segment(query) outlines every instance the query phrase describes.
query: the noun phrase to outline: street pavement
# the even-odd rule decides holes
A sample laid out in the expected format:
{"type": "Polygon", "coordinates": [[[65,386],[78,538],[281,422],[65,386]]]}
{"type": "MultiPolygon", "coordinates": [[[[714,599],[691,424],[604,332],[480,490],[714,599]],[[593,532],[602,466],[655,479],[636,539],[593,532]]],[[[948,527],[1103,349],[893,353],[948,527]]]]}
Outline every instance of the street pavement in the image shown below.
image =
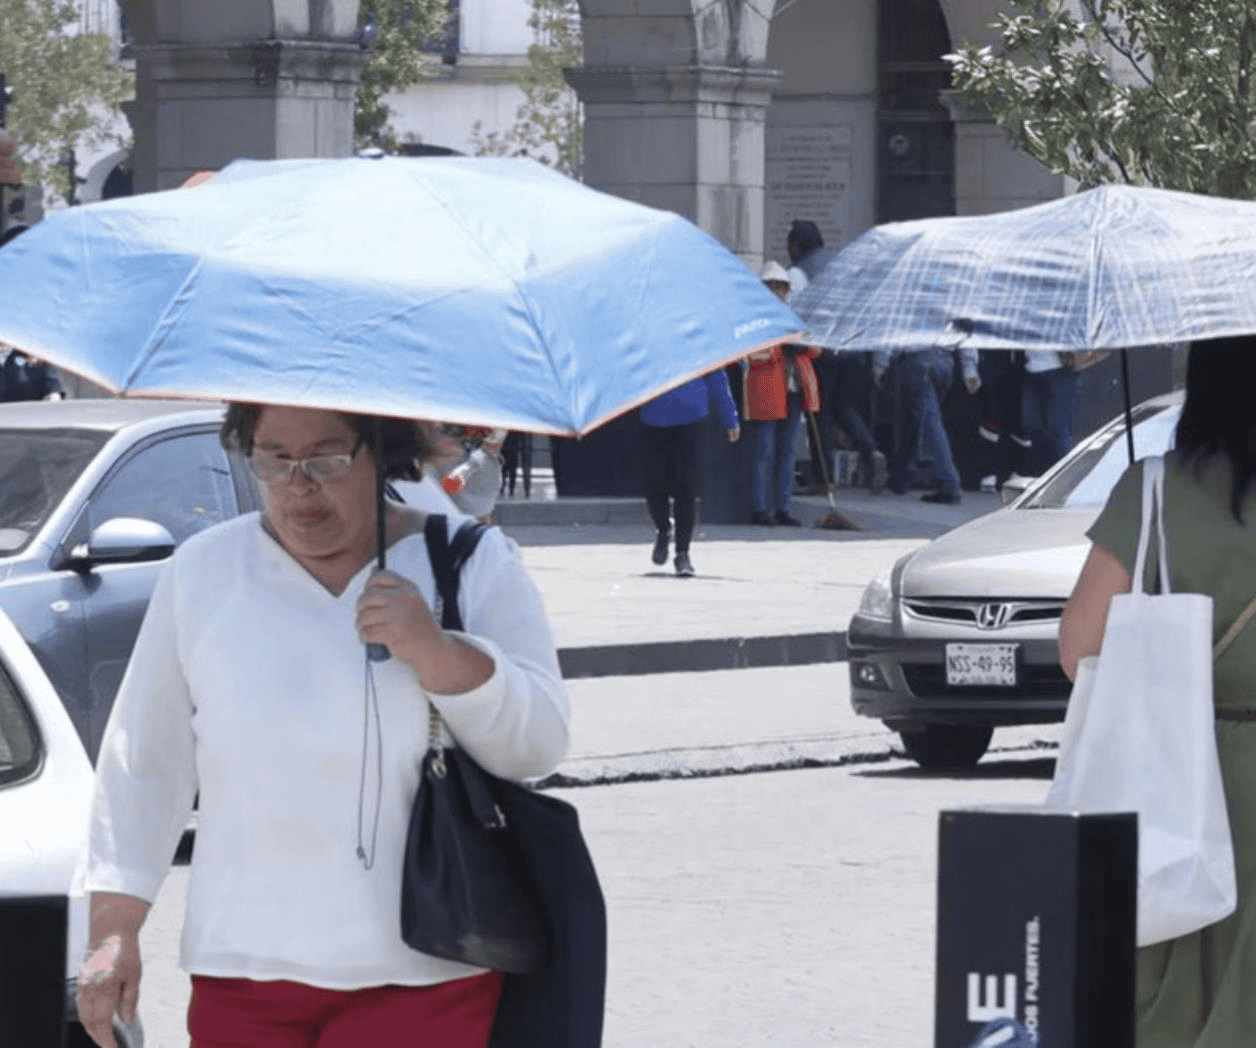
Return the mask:
{"type": "MultiPolygon", "coordinates": [[[[700,524],[691,552],[698,574],[685,579],[649,561],[653,532],[639,500],[583,500],[573,512],[560,498],[551,507],[499,503],[503,529],[520,543],[524,562],[544,593],[573,703],[572,747],[550,785],[573,785],[847,763],[900,753],[895,733],[850,711],[844,648],[845,629],[869,581],[932,538],[1000,506],[996,494],[968,494],[957,507],[921,503],[918,493],[900,496],[842,490],[837,504],[863,531],[700,524]],[[583,523],[528,523],[547,511],[585,519],[583,523]]],[[[1056,726],[1030,726],[996,731],[992,750],[1050,745],[1058,738],[1056,726]]],[[[791,510],[807,523],[821,520],[830,510],[825,498],[797,497],[791,510]]]]}

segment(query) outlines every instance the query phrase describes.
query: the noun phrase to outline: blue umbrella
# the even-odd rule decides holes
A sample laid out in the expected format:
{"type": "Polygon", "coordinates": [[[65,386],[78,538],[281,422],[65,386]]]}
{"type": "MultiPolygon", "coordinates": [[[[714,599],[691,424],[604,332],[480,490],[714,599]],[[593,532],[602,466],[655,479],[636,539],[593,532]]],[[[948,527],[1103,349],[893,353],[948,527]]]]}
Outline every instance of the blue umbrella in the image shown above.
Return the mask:
{"type": "Polygon", "coordinates": [[[240,400],[442,420],[553,434],[581,434],[670,388],[801,330],[796,317],[727,249],[681,217],[591,190],[529,160],[355,158],[340,160],[236,161],[204,185],[87,205],[54,214],[0,251],[0,339],[123,395],[240,400]]]}
{"type": "Polygon", "coordinates": [[[843,249],[790,304],[809,329],[808,341],[831,348],[864,350],[945,348],[1079,350],[1129,348],[1256,332],[1256,203],[1150,188],[1108,185],[1035,206],[980,216],[947,217],[888,224],[872,228],[843,249]]]}

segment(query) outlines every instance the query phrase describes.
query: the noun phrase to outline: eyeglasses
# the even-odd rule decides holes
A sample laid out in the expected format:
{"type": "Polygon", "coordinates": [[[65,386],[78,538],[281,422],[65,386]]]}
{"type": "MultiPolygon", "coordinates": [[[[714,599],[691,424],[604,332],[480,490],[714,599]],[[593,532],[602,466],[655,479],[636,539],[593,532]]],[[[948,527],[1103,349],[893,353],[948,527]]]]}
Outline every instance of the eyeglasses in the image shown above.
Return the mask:
{"type": "Polygon", "coordinates": [[[268,486],[276,486],[288,483],[298,468],[307,480],[320,484],[332,482],[342,478],[348,473],[358,452],[366,442],[360,435],[352,450],[347,453],[313,455],[302,459],[281,458],[269,452],[255,451],[247,459],[251,471],[258,480],[268,486]]]}

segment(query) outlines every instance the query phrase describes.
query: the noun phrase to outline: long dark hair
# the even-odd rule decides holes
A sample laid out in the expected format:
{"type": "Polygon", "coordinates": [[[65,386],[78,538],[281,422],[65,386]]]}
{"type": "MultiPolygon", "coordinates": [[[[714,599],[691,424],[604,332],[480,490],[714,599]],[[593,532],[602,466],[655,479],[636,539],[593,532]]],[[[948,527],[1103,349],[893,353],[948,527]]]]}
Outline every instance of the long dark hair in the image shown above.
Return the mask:
{"type": "Polygon", "coordinates": [[[1176,432],[1176,447],[1185,464],[1192,465],[1198,478],[1207,460],[1222,453],[1232,465],[1231,511],[1237,521],[1243,525],[1241,506],[1256,477],[1256,334],[1197,341],[1190,346],[1187,369],[1185,402],[1176,432]]]}

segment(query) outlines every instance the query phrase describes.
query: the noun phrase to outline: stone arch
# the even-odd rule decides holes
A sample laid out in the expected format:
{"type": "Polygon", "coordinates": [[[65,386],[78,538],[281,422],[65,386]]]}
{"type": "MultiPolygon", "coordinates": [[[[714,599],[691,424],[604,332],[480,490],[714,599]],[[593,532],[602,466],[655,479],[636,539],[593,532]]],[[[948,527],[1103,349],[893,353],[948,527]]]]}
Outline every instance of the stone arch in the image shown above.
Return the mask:
{"type": "MultiPolygon", "coordinates": [[[[1063,195],[1065,180],[1013,146],[1005,132],[992,121],[988,113],[968,108],[952,93],[945,98],[955,124],[955,208],[957,214],[982,214],[1035,204],[1063,195]]],[[[954,47],[969,43],[981,46],[998,44],[998,35],[991,25],[1002,9],[999,0],[938,0],[947,19],[954,47]]]]}
{"type": "Polygon", "coordinates": [[[982,46],[995,43],[999,37],[992,26],[997,15],[1006,11],[1006,7],[998,0],[938,0],[948,26],[953,45],[958,47],[967,42],[982,46]]]}
{"type": "Polygon", "coordinates": [[[119,180],[115,174],[120,168],[124,168],[131,156],[131,149],[127,147],[113,151],[99,160],[89,169],[78,194],[80,201],[84,203],[101,200],[106,197],[105,187],[112,177],[115,183],[119,180]]]}

